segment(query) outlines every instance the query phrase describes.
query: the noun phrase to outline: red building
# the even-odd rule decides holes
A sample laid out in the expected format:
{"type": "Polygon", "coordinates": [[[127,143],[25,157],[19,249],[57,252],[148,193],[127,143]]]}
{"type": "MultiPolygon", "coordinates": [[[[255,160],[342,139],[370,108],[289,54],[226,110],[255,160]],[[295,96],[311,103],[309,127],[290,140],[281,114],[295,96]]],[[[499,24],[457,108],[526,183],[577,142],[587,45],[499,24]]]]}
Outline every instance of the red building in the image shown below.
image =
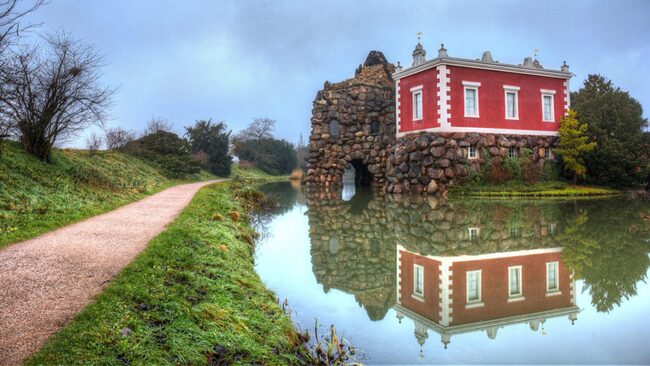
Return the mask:
{"type": "Polygon", "coordinates": [[[567,315],[571,321],[576,320],[579,309],[576,305],[575,281],[572,274],[563,265],[560,256],[562,248],[551,248],[451,257],[443,257],[422,255],[409,251],[398,244],[397,249],[397,303],[395,307],[399,318],[406,316],[414,321],[416,337],[422,346],[428,335],[429,328],[439,333],[446,348],[454,334],[485,330],[490,338],[494,338],[499,328],[514,324],[527,323],[534,332],[549,318],[567,315]]]}
{"type": "Polygon", "coordinates": [[[396,91],[396,131],[397,137],[416,132],[474,132],[491,134],[551,136],[557,135],[558,122],[570,106],[569,91],[569,81],[571,74],[566,63],[558,70],[544,69],[537,59],[526,58],[521,65],[507,64],[492,60],[491,52],[485,52],[480,60],[449,57],[445,48],[441,47],[436,58],[426,61],[423,46],[419,42],[413,53],[413,66],[402,69],[399,65],[394,76],[396,91]]]}

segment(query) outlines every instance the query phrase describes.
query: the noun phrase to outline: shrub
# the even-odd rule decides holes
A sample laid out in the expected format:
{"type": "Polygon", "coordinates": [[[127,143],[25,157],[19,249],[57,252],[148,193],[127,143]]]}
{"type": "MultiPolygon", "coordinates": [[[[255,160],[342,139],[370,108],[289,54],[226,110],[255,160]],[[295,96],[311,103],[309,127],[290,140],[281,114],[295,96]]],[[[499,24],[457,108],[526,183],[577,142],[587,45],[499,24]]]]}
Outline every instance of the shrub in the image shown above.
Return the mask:
{"type": "Polygon", "coordinates": [[[156,164],[168,178],[183,178],[200,172],[200,167],[198,161],[191,155],[189,144],[183,139],[174,133],[161,130],[155,133],[147,135],[126,144],[123,150],[128,153],[148,160],[156,164]]]}
{"type": "Polygon", "coordinates": [[[292,144],[284,140],[279,140],[271,138],[266,138],[259,140],[238,141],[233,152],[242,160],[246,160],[255,164],[258,168],[267,173],[273,175],[277,175],[290,174],[293,169],[297,166],[297,160],[296,153],[292,144]]]}
{"type": "Polygon", "coordinates": [[[503,183],[511,179],[511,175],[508,170],[504,165],[499,159],[491,159],[487,172],[487,179],[489,183],[496,184],[503,183]]]}

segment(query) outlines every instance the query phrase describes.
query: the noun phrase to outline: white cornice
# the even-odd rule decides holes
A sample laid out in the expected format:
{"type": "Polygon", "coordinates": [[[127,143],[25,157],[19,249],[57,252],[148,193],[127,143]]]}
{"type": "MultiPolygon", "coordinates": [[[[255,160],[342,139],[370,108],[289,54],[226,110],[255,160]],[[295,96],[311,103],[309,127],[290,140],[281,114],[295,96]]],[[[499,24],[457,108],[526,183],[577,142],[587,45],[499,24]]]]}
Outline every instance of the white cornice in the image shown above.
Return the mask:
{"type": "Polygon", "coordinates": [[[530,68],[517,65],[498,63],[491,63],[475,60],[459,58],[447,57],[445,58],[435,58],[417,66],[407,68],[393,74],[393,79],[397,80],[404,77],[418,73],[425,70],[433,68],[440,65],[446,65],[498,71],[550,77],[565,79],[569,79],[573,76],[570,72],[566,72],[555,70],[530,68]]]}

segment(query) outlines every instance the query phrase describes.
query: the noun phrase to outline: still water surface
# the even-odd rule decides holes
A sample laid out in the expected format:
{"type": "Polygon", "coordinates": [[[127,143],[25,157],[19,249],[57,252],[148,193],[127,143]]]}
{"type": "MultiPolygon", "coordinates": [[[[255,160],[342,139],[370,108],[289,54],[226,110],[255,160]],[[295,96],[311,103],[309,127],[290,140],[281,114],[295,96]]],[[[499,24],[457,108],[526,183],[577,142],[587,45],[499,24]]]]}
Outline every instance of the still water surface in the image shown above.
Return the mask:
{"type": "Polygon", "coordinates": [[[362,361],[367,364],[473,364],[646,364],[650,363],[650,287],[646,283],[650,261],[650,200],[620,198],[571,201],[505,200],[450,200],[445,202],[417,197],[379,197],[347,186],[342,192],[306,194],[286,183],[263,185],[263,190],[280,201],[281,207],[274,213],[257,216],[259,228],[264,234],[257,248],[256,269],[267,286],[282,300],[287,299],[293,311],[292,316],[302,329],[313,329],[316,319],[322,324],[334,324],[340,334],[366,353],[362,361]]]}

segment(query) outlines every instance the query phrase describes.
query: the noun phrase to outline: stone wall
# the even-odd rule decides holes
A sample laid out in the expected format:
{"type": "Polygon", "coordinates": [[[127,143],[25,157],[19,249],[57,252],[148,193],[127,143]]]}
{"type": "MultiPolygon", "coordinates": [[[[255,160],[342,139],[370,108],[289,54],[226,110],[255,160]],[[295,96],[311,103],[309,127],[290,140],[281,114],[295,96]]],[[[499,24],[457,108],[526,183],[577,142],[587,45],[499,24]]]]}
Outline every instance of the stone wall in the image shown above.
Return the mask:
{"type": "Polygon", "coordinates": [[[391,152],[386,171],[387,181],[387,191],[391,193],[405,193],[430,194],[440,195],[445,193],[448,186],[460,183],[471,172],[478,172],[482,164],[489,160],[498,161],[508,156],[510,146],[516,148],[519,154],[525,148],[531,149],[531,159],[541,165],[543,164],[545,151],[549,146],[555,147],[557,143],[557,137],[549,136],[527,136],[469,133],[423,133],[401,137],[395,144],[391,152]],[[479,156],[475,159],[468,159],[468,150],[470,146],[476,147],[479,156]]]}
{"type": "Polygon", "coordinates": [[[368,184],[374,187],[386,187],[385,170],[390,149],[395,140],[395,114],[394,89],[391,75],[395,67],[388,63],[381,52],[372,51],[364,64],[359,67],[354,78],[334,84],[326,82],[323,90],[318,92],[313,104],[306,180],[309,186],[327,186],[340,184],[344,173],[348,169],[355,168],[358,173],[363,170],[370,175],[368,184]],[[331,123],[339,128],[331,127],[331,123]]]}

